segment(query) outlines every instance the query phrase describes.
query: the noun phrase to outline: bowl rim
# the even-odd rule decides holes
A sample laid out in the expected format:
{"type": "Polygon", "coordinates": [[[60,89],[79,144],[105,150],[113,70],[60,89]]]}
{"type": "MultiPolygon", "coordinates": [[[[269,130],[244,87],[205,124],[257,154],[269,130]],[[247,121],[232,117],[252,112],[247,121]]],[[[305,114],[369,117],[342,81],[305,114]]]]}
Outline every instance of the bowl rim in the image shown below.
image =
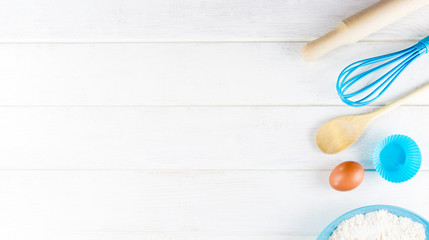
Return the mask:
{"type": "Polygon", "coordinates": [[[356,215],[361,214],[365,214],[376,211],[381,210],[385,210],[391,213],[401,217],[405,217],[409,218],[414,221],[422,224],[425,228],[426,240],[429,236],[429,222],[425,219],[417,214],[409,210],[403,208],[390,205],[369,205],[352,210],[342,215],[329,224],[319,235],[316,240],[327,240],[332,233],[338,226],[342,222],[356,215]]]}

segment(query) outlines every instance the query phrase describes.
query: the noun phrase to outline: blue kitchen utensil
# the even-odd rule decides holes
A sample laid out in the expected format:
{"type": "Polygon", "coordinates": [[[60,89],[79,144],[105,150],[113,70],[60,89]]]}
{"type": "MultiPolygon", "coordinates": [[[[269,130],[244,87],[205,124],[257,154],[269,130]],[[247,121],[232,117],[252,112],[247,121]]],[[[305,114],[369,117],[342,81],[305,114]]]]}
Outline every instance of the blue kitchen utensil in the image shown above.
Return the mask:
{"type": "Polygon", "coordinates": [[[421,153],[417,144],[410,138],[404,135],[392,135],[380,141],[375,150],[373,156],[373,162],[378,173],[386,180],[394,183],[398,183],[406,181],[416,175],[421,165],[421,153]]]}
{"type": "Polygon", "coordinates": [[[336,88],[339,96],[343,102],[350,106],[359,107],[370,104],[383,94],[391,85],[395,81],[398,76],[409,64],[422,55],[428,52],[429,42],[429,36],[421,40],[416,44],[404,50],[393,53],[367,59],[358,61],[346,67],[340,74],[338,78],[336,88]],[[363,80],[366,76],[369,83],[360,89],[359,89],[360,86],[351,87],[355,84],[363,80]],[[376,78],[372,75],[380,73],[381,77],[376,78]],[[375,65],[371,67],[370,65],[375,65]]]}
{"type": "Polygon", "coordinates": [[[355,216],[359,214],[365,214],[376,211],[381,210],[385,210],[391,213],[401,217],[406,217],[411,219],[412,221],[420,223],[424,226],[425,230],[426,237],[429,238],[429,222],[417,214],[406,209],[394,206],[386,205],[373,205],[371,206],[367,206],[352,210],[346,213],[335,220],[324,229],[320,234],[316,240],[327,240],[332,233],[338,226],[342,222],[355,216]]]}

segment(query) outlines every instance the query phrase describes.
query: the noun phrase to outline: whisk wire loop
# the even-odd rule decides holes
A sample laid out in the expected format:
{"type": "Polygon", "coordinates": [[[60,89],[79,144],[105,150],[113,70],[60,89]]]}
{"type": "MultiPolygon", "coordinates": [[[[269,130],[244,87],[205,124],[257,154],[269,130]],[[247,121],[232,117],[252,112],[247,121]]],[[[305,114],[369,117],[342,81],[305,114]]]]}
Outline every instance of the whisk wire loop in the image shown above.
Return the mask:
{"type": "MultiPolygon", "coordinates": [[[[343,96],[350,97],[352,97],[369,89],[370,89],[380,82],[384,79],[386,79],[386,81],[381,83],[378,88],[374,90],[375,92],[388,81],[398,74],[394,74],[396,73],[400,73],[402,70],[403,63],[405,63],[408,61],[404,61],[399,64],[386,73],[381,77],[362,89],[351,94],[347,94],[343,96]],[[400,70],[399,72],[396,70],[400,70]]],[[[369,74],[394,63],[395,59],[384,64],[372,69],[369,71],[365,72],[365,74],[359,74],[359,75],[354,78],[356,78],[355,82],[356,81],[365,76],[369,74]]],[[[397,58],[398,59],[405,57],[405,55],[403,55],[397,58]]],[[[412,57],[408,57],[409,60],[412,57]]],[[[346,88],[350,87],[350,83],[348,87],[346,88]]]]}
{"type": "MultiPolygon", "coordinates": [[[[399,59],[401,59],[405,57],[409,53],[404,53],[403,55],[397,58],[371,69],[361,73],[355,76],[350,79],[346,80],[348,76],[358,68],[377,63],[385,60],[390,58],[392,57],[381,56],[380,59],[373,58],[371,59],[363,60],[363,63],[349,70],[342,80],[342,91],[343,93],[353,84],[357,81],[369,74],[370,74],[380,69],[390,65],[397,61],[399,59]]],[[[380,80],[380,79],[372,83],[373,84],[380,80]]]]}
{"type": "Polygon", "coordinates": [[[373,102],[382,95],[405,69],[408,65],[420,56],[428,52],[429,42],[429,36],[428,36],[409,48],[393,53],[387,54],[358,61],[347,66],[340,74],[337,81],[336,88],[341,100],[348,105],[355,107],[359,107],[367,105],[373,102]],[[388,70],[378,78],[369,82],[367,85],[360,89],[354,91],[350,88],[359,81],[366,77],[384,69],[388,70]],[[372,65],[377,65],[365,71],[361,71],[362,68],[372,65]]]}
{"type": "MultiPolygon", "coordinates": [[[[388,87],[392,84],[395,79],[410,63],[416,59],[416,56],[414,56],[409,60],[411,61],[404,61],[402,65],[399,65],[394,68],[384,75],[383,76],[383,77],[376,81],[381,81],[382,78],[387,77],[386,81],[385,81],[378,86],[378,87],[365,97],[357,101],[359,103],[363,103],[364,101],[372,96],[379,91],[381,91],[379,93],[371,102],[373,101],[386,91],[388,87]],[[385,85],[386,85],[382,90],[381,88],[385,85]]],[[[370,87],[365,87],[368,88],[370,87]]]]}

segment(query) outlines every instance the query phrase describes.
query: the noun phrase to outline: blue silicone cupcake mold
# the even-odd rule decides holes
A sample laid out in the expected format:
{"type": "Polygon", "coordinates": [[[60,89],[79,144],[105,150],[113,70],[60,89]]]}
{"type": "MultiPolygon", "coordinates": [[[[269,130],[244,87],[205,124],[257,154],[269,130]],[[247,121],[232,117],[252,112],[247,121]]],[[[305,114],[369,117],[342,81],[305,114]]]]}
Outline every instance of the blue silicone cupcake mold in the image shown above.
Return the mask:
{"type": "Polygon", "coordinates": [[[425,230],[426,238],[429,238],[429,222],[415,213],[403,208],[387,205],[373,205],[359,208],[348,212],[341,216],[335,220],[323,230],[316,240],[328,240],[333,231],[337,228],[340,223],[359,214],[365,214],[376,211],[381,210],[385,210],[400,217],[406,217],[411,219],[412,221],[420,223],[424,226],[425,230]]]}
{"type": "Polygon", "coordinates": [[[406,181],[412,178],[419,171],[421,164],[421,153],[418,146],[411,138],[404,135],[391,135],[380,142],[376,148],[373,155],[373,162],[378,173],[386,180],[394,183],[398,183],[406,181]]]}

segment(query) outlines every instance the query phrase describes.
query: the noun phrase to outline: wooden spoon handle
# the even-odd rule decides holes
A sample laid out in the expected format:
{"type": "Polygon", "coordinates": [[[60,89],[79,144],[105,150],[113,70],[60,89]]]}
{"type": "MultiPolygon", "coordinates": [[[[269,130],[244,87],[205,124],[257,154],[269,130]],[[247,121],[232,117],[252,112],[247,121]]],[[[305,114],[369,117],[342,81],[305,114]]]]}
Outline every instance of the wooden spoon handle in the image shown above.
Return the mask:
{"type": "Polygon", "coordinates": [[[393,102],[371,113],[370,114],[375,118],[385,113],[390,110],[394,109],[413,97],[429,89],[429,83],[427,83],[423,85],[393,102]]]}

